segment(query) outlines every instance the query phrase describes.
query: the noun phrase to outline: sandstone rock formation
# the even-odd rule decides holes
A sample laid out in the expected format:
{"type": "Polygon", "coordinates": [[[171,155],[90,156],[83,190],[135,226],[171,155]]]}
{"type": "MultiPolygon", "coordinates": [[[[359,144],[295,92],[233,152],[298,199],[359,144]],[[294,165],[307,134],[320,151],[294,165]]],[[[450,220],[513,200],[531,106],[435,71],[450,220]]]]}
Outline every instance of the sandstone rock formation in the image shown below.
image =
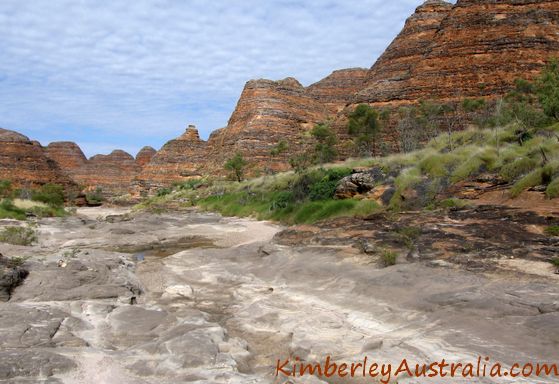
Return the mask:
{"type": "Polygon", "coordinates": [[[59,167],[70,175],[76,172],[87,163],[87,159],[78,145],[73,142],[52,142],[45,149],[46,155],[57,163],[59,167]]]}
{"type": "MultiPolygon", "coordinates": [[[[189,127],[183,135],[167,143],[157,153],[150,147],[139,152],[135,160],[129,155],[119,151],[107,156],[97,156],[88,161],[74,143],[52,143],[45,152],[56,164],[45,158],[40,145],[12,132],[0,134],[1,145],[9,149],[0,153],[0,167],[6,178],[38,184],[60,181],[60,167],[81,185],[91,188],[99,186],[109,193],[126,193],[133,179],[134,190],[154,189],[206,175],[224,175],[223,163],[239,151],[249,163],[247,175],[289,169],[288,159],[309,149],[308,131],[317,123],[332,118],[340,139],[339,153],[342,158],[352,155],[348,144],[346,115],[359,103],[367,103],[375,107],[392,109],[426,100],[453,102],[469,97],[494,98],[509,92],[516,78],[530,78],[537,74],[549,58],[559,55],[559,2],[550,0],[458,0],[455,5],[441,0],[427,0],[408,18],[403,29],[383,54],[369,70],[355,68],[336,71],[306,88],[293,78],[276,81],[259,79],[247,82],[227,126],[213,132],[207,142],[201,140],[195,127],[189,127]],[[271,150],[284,139],[289,147],[281,154],[272,157],[271,150]],[[14,153],[27,154],[23,162],[14,162],[14,153]]],[[[379,141],[389,151],[397,150],[399,137],[394,127],[398,118],[394,115],[379,141]]]]}
{"type": "Polygon", "coordinates": [[[65,174],[55,162],[47,157],[43,148],[38,142],[31,141],[27,137],[16,132],[0,128],[0,179],[4,179],[12,181],[14,185],[19,188],[34,188],[49,183],[54,183],[62,185],[69,189],[75,190],[76,186],[74,182],[65,174]]]}
{"type": "Polygon", "coordinates": [[[149,146],[144,146],[137,154],[135,159],[137,164],[141,167],[145,166],[146,164],[150,162],[152,158],[157,152],[153,147],[149,146]]]}
{"type": "Polygon", "coordinates": [[[559,54],[559,2],[547,0],[506,0],[500,1],[478,0],[459,0],[455,6],[439,0],[428,0],[408,19],[403,30],[370,70],[365,89],[357,93],[354,103],[367,102],[375,105],[409,103],[422,99],[438,99],[449,100],[485,96],[495,97],[504,94],[511,89],[516,78],[528,78],[536,75],[550,58],[559,54]]]}
{"type": "Polygon", "coordinates": [[[200,167],[209,160],[207,156],[207,143],[200,139],[198,131],[195,126],[189,125],[185,132],[179,137],[166,143],[151,159],[143,168],[135,180],[135,184],[140,190],[144,189],[148,190],[170,185],[175,182],[185,181],[192,178],[196,178],[201,176],[200,167]]]}
{"type": "Polygon", "coordinates": [[[105,195],[118,195],[127,194],[133,179],[140,172],[141,168],[136,162],[133,156],[122,150],[114,150],[108,155],[96,155],[90,158],[87,163],[73,174],[73,178],[79,185],[91,190],[95,189],[99,186],[105,195]]]}
{"type": "Polygon", "coordinates": [[[329,112],[334,114],[339,112],[351,101],[354,94],[363,89],[365,80],[369,74],[368,70],[361,68],[351,68],[347,69],[337,70],[325,78],[307,87],[306,91],[322,104],[328,108],[329,112]]]}
{"type": "Polygon", "coordinates": [[[324,120],[329,114],[326,106],[318,101],[294,78],[287,78],[279,81],[263,80],[252,80],[247,82],[234,111],[226,127],[216,135],[212,136],[209,141],[209,155],[212,163],[210,167],[217,171],[223,168],[223,163],[237,152],[242,153],[250,162],[253,167],[261,169],[267,168],[276,169],[285,168],[287,156],[300,150],[304,143],[303,133],[312,127],[316,122],[324,120]],[[270,155],[271,148],[283,139],[289,142],[289,150],[273,160],[270,155]]]}
{"type": "Polygon", "coordinates": [[[402,89],[413,80],[414,70],[427,52],[439,30],[441,23],[448,15],[452,9],[452,4],[439,0],[429,0],[416,9],[415,13],[408,18],[403,29],[374,64],[367,75],[364,88],[357,93],[354,99],[354,103],[369,102],[393,102],[402,98],[402,89]]]}

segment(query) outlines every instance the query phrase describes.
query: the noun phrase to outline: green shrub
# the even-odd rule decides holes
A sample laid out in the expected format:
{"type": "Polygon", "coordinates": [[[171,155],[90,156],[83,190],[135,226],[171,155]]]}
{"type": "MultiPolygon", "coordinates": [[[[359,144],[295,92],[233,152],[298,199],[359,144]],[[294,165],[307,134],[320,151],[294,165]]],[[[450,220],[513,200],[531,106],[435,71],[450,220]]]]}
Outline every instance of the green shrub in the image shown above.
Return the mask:
{"type": "Polygon", "coordinates": [[[10,199],[4,199],[0,201],[0,219],[5,219],[26,220],[26,215],[25,211],[21,209],[16,207],[10,199]]]}
{"type": "Polygon", "coordinates": [[[356,217],[366,217],[374,213],[378,212],[381,208],[381,207],[376,201],[370,200],[362,200],[357,202],[353,209],[354,213],[356,217]]]}
{"type": "Polygon", "coordinates": [[[397,253],[393,251],[385,249],[384,248],[381,252],[380,256],[382,264],[386,267],[395,265],[396,263],[397,257],[397,253]]]}
{"type": "Polygon", "coordinates": [[[234,156],[226,161],[224,165],[224,168],[232,173],[237,181],[241,182],[244,176],[245,169],[248,163],[243,157],[243,155],[238,151],[234,156]]]}
{"type": "Polygon", "coordinates": [[[160,188],[162,189],[158,189],[156,193],[156,196],[160,197],[168,195],[172,192],[170,188],[160,188]]]}
{"type": "Polygon", "coordinates": [[[481,109],[485,107],[485,103],[486,104],[484,99],[480,98],[481,99],[464,99],[462,103],[462,105],[463,109],[467,112],[474,112],[481,109]]]}
{"type": "Polygon", "coordinates": [[[550,260],[550,261],[554,266],[559,268],[559,257],[555,257],[550,260]]]}
{"type": "Polygon", "coordinates": [[[356,206],[357,202],[352,200],[328,200],[323,202],[322,206],[307,219],[305,219],[301,222],[314,222],[331,218],[336,217],[347,215],[351,215],[351,210],[356,206]]]}
{"type": "Polygon", "coordinates": [[[539,97],[540,102],[546,115],[555,119],[555,120],[559,120],[559,61],[556,59],[552,59],[548,64],[537,80],[536,91],[539,97]]]}
{"type": "Polygon", "coordinates": [[[104,200],[104,199],[101,187],[97,187],[94,191],[86,193],[86,200],[88,204],[93,205],[101,205],[104,200]]]}
{"type": "Polygon", "coordinates": [[[294,201],[293,194],[292,192],[288,191],[282,191],[278,193],[277,193],[275,197],[272,201],[270,205],[270,209],[271,211],[279,209],[284,209],[290,204],[294,201]]]}
{"type": "Polygon", "coordinates": [[[46,217],[63,217],[68,215],[68,212],[63,208],[65,207],[57,207],[47,206],[45,207],[37,206],[29,209],[28,212],[36,216],[41,218],[46,217]]]}
{"type": "Polygon", "coordinates": [[[334,132],[331,128],[329,123],[322,123],[314,126],[314,127],[311,131],[311,135],[315,140],[316,142],[314,150],[314,158],[316,164],[323,164],[331,161],[335,159],[337,155],[337,151],[335,146],[337,142],[336,136],[334,132]]]}
{"type": "Polygon", "coordinates": [[[522,178],[514,184],[510,191],[511,197],[516,197],[520,195],[524,191],[528,189],[542,184],[543,180],[542,175],[543,171],[542,167],[534,170],[522,178]]]}
{"type": "Polygon", "coordinates": [[[201,186],[204,182],[201,180],[195,179],[191,179],[193,180],[189,180],[177,186],[177,189],[184,190],[192,190],[197,188],[201,186]]]}
{"type": "Polygon", "coordinates": [[[449,199],[444,199],[437,202],[436,205],[439,207],[447,209],[458,208],[460,209],[465,207],[469,204],[465,201],[457,198],[447,198],[449,199]]]}
{"type": "Polygon", "coordinates": [[[396,230],[396,233],[401,237],[403,241],[409,249],[413,249],[415,241],[420,237],[421,233],[421,229],[417,227],[403,227],[396,230]]]}
{"type": "Polygon", "coordinates": [[[552,236],[559,236],[559,225],[552,225],[554,226],[550,226],[545,229],[545,233],[552,236]]]}
{"type": "Polygon", "coordinates": [[[16,245],[22,245],[27,246],[32,244],[38,240],[37,232],[33,229],[28,227],[16,227],[12,226],[10,227],[6,227],[0,231],[0,242],[16,245]]]}
{"type": "Polygon", "coordinates": [[[375,155],[375,151],[377,138],[381,130],[381,125],[379,121],[379,112],[372,107],[366,104],[359,104],[352,113],[349,114],[348,119],[348,133],[354,137],[354,143],[357,151],[360,156],[368,156],[375,155]]]}
{"type": "Polygon", "coordinates": [[[49,183],[44,185],[39,189],[32,192],[32,200],[42,202],[51,206],[57,207],[64,205],[64,190],[61,185],[53,184],[49,183]]]}

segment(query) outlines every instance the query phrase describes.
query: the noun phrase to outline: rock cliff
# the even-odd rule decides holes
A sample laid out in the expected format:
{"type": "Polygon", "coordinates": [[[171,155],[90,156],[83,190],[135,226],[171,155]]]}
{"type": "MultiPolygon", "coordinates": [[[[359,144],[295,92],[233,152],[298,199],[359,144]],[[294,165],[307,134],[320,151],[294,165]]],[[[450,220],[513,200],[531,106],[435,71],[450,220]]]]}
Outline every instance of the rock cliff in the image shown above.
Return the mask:
{"type": "Polygon", "coordinates": [[[349,68],[335,71],[325,78],[307,87],[307,92],[319,102],[328,108],[329,112],[334,114],[339,112],[351,101],[355,93],[363,89],[365,80],[369,74],[368,70],[361,68],[349,68]]]}
{"type": "Polygon", "coordinates": [[[356,95],[354,103],[364,102],[376,105],[410,103],[423,99],[451,100],[482,96],[495,97],[504,94],[510,90],[516,78],[530,78],[537,74],[550,58],[559,55],[559,2],[547,0],[459,0],[455,6],[438,0],[428,0],[407,21],[403,30],[373,66],[368,75],[365,88],[356,95]]]}
{"type": "Polygon", "coordinates": [[[210,161],[207,167],[216,171],[221,170],[225,161],[239,151],[249,161],[252,168],[262,170],[269,168],[278,170],[286,167],[286,160],[289,155],[302,149],[304,132],[311,128],[317,122],[325,119],[329,114],[327,106],[319,101],[296,80],[292,78],[288,78],[279,81],[263,80],[252,80],[247,82],[234,111],[226,127],[217,134],[212,135],[208,143],[208,153],[210,161]],[[272,159],[270,153],[273,147],[282,140],[287,140],[290,148],[280,156],[272,159]]]}
{"type": "Polygon", "coordinates": [[[0,180],[11,180],[17,188],[34,188],[49,183],[54,183],[62,185],[68,189],[75,190],[77,186],[72,181],[60,168],[56,162],[48,158],[42,146],[37,141],[32,141],[27,137],[16,132],[0,128],[0,180]]]}

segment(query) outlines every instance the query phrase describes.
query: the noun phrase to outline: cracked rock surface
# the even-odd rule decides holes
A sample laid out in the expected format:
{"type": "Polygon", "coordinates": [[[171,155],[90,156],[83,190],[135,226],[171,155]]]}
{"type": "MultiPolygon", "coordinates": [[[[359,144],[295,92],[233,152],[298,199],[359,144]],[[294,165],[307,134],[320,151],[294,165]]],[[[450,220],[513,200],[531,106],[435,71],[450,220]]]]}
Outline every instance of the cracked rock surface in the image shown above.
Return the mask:
{"type": "MultiPolygon", "coordinates": [[[[328,355],[337,361],[357,361],[366,356],[377,361],[397,363],[403,358],[417,363],[446,360],[475,362],[480,355],[508,364],[516,362],[556,362],[559,357],[559,285],[556,276],[495,270],[471,271],[447,260],[402,260],[396,265],[382,269],[375,260],[375,247],[356,247],[350,242],[310,242],[296,239],[291,231],[278,236],[283,228],[266,223],[192,211],[156,215],[98,208],[80,209],[75,217],[39,221],[39,243],[29,248],[0,244],[0,251],[7,257],[29,257],[23,266],[30,274],[12,293],[8,301],[0,304],[0,383],[286,383],[287,379],[273,377],[277,360],[297,357],[308,362],[322,361],[328,355]]],[[[326,383],[322,377],[290,378],[293,383],[326,383]]],[[[524,382],[537,383],[554,382],[550,379],[532,377],[524,382]]],[[[417,383],[416,379],[397,378],[399,383],[417,383]]],[[[358,378],[335,382],[362,383],[358,378]]],[[[488,378],[481,382],[507,382],[488,378]]],[[[326,237],[332,230],[322,229],[326,237]]]]}

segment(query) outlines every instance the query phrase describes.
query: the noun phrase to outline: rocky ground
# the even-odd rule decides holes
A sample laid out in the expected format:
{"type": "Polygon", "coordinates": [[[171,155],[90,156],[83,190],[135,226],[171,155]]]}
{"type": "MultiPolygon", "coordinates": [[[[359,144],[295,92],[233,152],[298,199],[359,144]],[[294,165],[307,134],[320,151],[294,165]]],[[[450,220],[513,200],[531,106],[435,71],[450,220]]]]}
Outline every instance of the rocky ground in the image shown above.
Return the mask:
{"type": "MultiPolygon", "coordinates": [[[[222,218],[213,214],[190,211],[157,215],[99,208],[81,209],[74,217],[41,220],[38,225],[39,243],[29,247],[0,244],[4,258],[29,257],[20,268],[29,272],[21,285],[11,279],[0,304],[0,383],[280,383],[289,381],[272,376],[278,359],[299,357],[307,361],[320,361],[327,355],[338,361],[352,361],[368,356],[381,362],[454,360],[475,361],[479,355],[510,364],[517,362],[557,362],[559,355],[559,276],[547,259],[557,254],[559,240],[543,233],[544,226],[556,224],[555,216],[545,217],[508,208],[478,207],[461,210],[372,217],[367,220],[338,219],[320,225],[287,229],[257,221],[222,218]],[[382,252],[388,248],[397,254],[397,265],[382,267],[382,252]]],[[[481,379],[476,382],[510,382],[504,379],[481,379]]],[[[317,377],[292,382],[321,383],[317,377]]],[[[531,377],[525,383],[554,382],[531,377]]],[[[398,379],[399,383],[417,383],[417,379],[398,379]]],[[[13,266],[0,263],[4,271],[13,271],[13,266]]],[[[331,381],[347,383],[364,381],[331,381]]]]}

